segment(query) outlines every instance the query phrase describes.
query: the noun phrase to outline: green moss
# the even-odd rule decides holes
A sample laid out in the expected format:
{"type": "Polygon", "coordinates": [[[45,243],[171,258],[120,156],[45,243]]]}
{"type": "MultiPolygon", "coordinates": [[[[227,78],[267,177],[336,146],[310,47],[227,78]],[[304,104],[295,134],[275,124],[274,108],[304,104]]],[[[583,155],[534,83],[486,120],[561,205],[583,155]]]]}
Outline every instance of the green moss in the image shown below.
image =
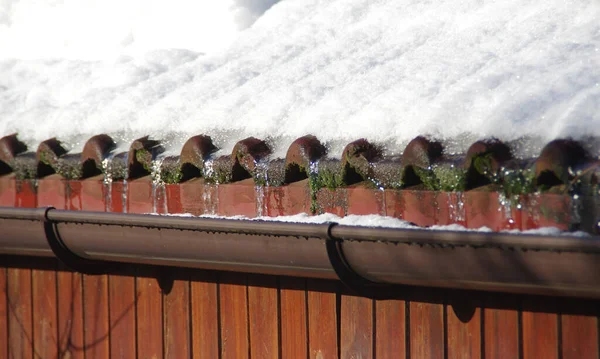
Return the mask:
{"type": "Polygon", "coordinates": [[[462,168],[453,166],[454,167],[449,167],[435,166],[432,170],[434,174],[438,181],[439,186],[439,190],[449,192],[453,192],[464,191],[466,188],[466,183],[467,171],[462,168]]]}
{"type": "Polygon", "coordinates": [[[535,182],[535,172],[530,168],[528,169],[502,169],[501,174],[502,192],[509,198],[523,194],[533,193],[536,189],[535,182]]]}
{"type": "Polygon", "coordinates": [[[70,163],[61,159],[59,159],[56,166],[55,171],[64,178],[70,180],[80,179],[83,174],[83,166],[79,163],[70,163]]]}
{"type": "Polygon", "coordinates": [[[317,194],[321,188],[326,188],[332,190],[342,187],[346,185],[344,181],[345,171],[338,161],[323,161],[318,164],[318,171],[313,172],[311,171],[308,176],[311,199],[311,210],[314,214],[318,211],[317,194]]]}
{"type": "Polygon", "coordinates": [[[467,171],[460,167],[450,166],[435,166],[428,168],[412,167],[413,172],[419,179],[424,189],[431,191],[440,191],[451,192],[464,191],[466,187],[466,181],[467,171]]]}
{"type": "Polygon", "coordinates": [[[167,168],[161,168],[160,177],[163,182],[167,184],[175,184],[180,183],[183,177],[183,174],[179,166],[175,166],[177,167],[167,168]]]}
{"type": "Polygon", "coordinates": [[[11,163],[9,165],[12,169],[15,175],[16,179],[20,180],[35,179],[37,176],[37,161],[34,154],[28,153],[23,156],[19,156],[12,159],[11,163]]]}
{"type": "Polygon", "coordinates": [[[473,159],[472,164],[476,171],[481,174],[489,177],[494,173],[492,164],[493,158],[493,153],[487,152],[488,153],[477,154],[473,159]]]}
{"type": "Polygon", "coordinates": [[[319,187],[322,188],[335,189],[341,187],[345,185],[343,178],[343,174],[334,172],[335,171],[329,171],[325,170],[320,172],[317,178],[319,187]]]}
{"type": "Polygon", "coordinates": [[[110,171],[110,175],[112,179],[112,180],[119,181],[123,180],[127,178],[128,171],[127,164],[126,160],[121,158],[114,158],[111,165],[110,171]]]}
{"type": "Polygon", "coordinates": [[[151,163],[152,161],[152,155],[148,150],[144,149],[140,149],[140,150],[135,151],[135,155],[137,162],[139,162],[147,172],[151,173],[152,171],[151,163]]]}
{"type": "Polygon", "coordinates": [[[379,163],[373,165],[373,176],[368,178],[369,181],[372,182],[377,189],[398,189],[402,188],[403,183],[402,178],[403,171],[401,167],[398,162],[394,161],[385,162],[379,163]]]}
{"type": "Polygon", "coordinates": [[[419,178],[424,186],[427,190],[436,191],[440,189],[440,184],[438,179],[432,169],[426,169],[414,166],[413,165],[413,170],[419,178]]]}
{"type": "Polygon", "coordinates": [[[222,167],[215,165],[212,172],[204,175],[206,183],[213,184],[219,184],[228,183],[232,181],[233,175],[232,170],[225,167],[222,167]]]}

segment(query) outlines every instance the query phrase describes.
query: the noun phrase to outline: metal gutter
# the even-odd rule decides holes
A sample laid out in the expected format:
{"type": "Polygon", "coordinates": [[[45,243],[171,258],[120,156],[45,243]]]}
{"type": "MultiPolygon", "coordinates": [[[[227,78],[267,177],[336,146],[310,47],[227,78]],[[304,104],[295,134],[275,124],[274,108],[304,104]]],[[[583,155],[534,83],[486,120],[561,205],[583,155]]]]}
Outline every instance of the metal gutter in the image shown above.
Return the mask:
{"type": "Polygon", "coordinates": [[[0,254],[47,256],[56,255],[68,265],[74,257],[78,262],[96,264],[120,262],[331,279],[339,278],[349,287],[363,296],[381,297],[400,288],[396,285],[409,285],[561,296],[600,298],[600,239],[596,237],[580,238],[524,235],[484,232],[453,232],[344,226],[330,223],[314,224],[194,218],[188,217],[103,213],[49,209],[0,208],[0,254]]]}

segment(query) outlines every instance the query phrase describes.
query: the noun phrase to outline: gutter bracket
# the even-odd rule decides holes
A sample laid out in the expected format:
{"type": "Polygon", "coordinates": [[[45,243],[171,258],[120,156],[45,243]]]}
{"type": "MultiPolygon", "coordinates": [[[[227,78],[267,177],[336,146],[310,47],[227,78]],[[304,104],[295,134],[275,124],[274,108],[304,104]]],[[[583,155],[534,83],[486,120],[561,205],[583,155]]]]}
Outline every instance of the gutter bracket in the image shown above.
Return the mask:
{"type": "Polygon", "coordinates": [[[56,208],[52,207],[46,207],[43,213],[42,221],[47,242],[50,248],[57,259],[68,268],[74,271],[89,275],[99,275],[108,273],[114,264],[106,262],[90,260],[79,256],[70,250],[61,239],[54,222],[48,218],[48,213],[56,208]]]}
{"type": "Polygon", "coordinates": [[[354,270],[344,255],[342,246],[343,240],[331,237],[331,229],[337,223],[331,223],[328,229],[326,241],[326,248],[329,261],[336,274],[343,285],[353,293],[360,296],[372,299],[382,300],[397,297],[397,293],[396,286],[374,282],[363,277],[354,270]]]}

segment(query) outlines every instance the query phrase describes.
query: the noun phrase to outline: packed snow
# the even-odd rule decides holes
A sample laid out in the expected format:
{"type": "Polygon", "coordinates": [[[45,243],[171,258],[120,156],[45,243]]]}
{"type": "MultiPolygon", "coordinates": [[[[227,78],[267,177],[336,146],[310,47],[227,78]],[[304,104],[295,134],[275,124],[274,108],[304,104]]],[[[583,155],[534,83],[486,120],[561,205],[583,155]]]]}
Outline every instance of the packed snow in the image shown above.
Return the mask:
{"type": "MultiPolygon", "coordinates": [[[[236,220],[269,221],[297,223],[310,223],[314,224],[327,223],[336,223],[341,225],[369,227],[377,227],[401,229],[448,231],[493,232],[490,228],[484,227],[473,229],[465,227],[459,224],[441,225],[436,225],[426,228],[417,226],[407,221],[393,217],[377,215],[349,215],[344,217],[340,217],[331,213],[327,213],[316,215],[310,215],[306,213],[300,213],[293,215],[273,217],[263,216],[252,218],[239,215],[235,216],[222,216],[209,214],[197,216],[187,213],[182,214],[159,214],[162,216],[171,216],[201,218],[231,219],[236,220]]],[[[590,237],[590,234],[582,231],[566,232],[554,227],[544,227],[540,228],[521,231],[522,230],[509,230],[501,231],[504,233],[555,236],[590,237]]],[[[150,214],[159,215],[155,213],[148,213],[150,214]]]]}
{"type": "Polygon", "coordinates": [[[0,0],[0,136],[17,131],[22,139],[34,144],[55,135],[76,146],[93,134],[108,133],[125,142],[145,134],[168,139],[175,148],[189,136],[201,133],[213,135],[221,145],[250,135],[288,144],[292,139],[312,132],[324,141],[348,141],[363,137],[373,141],[400,146],[421,133],[452,139],[471,132],[469,139],[491,135],[507,140],[536,135],[542,142],[559,137],[600,136],[600,3],[596,0],[563,1],[493,0],[281,0],[174,1],[0,0]]]}

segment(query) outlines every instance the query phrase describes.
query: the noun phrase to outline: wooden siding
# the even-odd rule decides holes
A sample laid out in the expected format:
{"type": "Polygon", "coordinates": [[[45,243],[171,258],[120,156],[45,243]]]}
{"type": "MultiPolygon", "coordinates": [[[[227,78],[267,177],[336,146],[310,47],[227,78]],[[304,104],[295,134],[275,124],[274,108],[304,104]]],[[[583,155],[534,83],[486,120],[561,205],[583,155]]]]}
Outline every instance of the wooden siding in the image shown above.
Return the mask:
{"type": "Polygon", "coordinates": [[[352,295],[335,281],[162,268],[131,267],[117,273],[99,276],[83,275],[65,270],[53,260],[16,257],[0,257],[0,356],[8,358],[314,358],[581,358],[599,359],[599,301],[411,288],[390,300],[374,300],[352,295]]]}

